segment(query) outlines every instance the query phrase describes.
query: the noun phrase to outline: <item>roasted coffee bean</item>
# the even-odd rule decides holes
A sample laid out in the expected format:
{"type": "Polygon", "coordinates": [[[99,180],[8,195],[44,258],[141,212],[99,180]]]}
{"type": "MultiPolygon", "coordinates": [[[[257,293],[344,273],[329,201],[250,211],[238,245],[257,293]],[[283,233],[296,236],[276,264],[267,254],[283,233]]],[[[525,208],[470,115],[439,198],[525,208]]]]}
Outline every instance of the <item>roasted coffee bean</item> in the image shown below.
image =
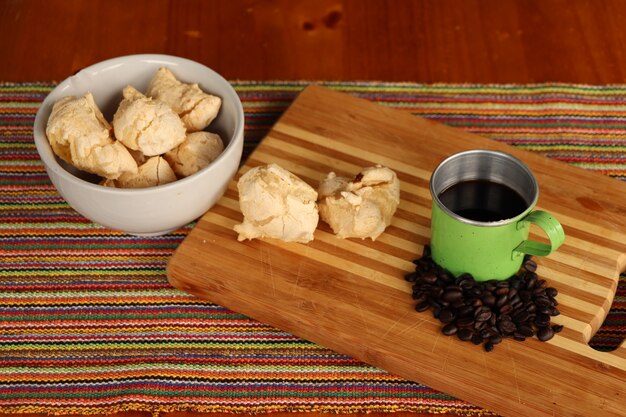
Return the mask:
{"type": "Polygon", "coordinates": [[[442,334],[450,336],[456,334],[458,330],[458,327],[452,322],[447,324],[442,328],[442,334]]]}
{"type": "Polygon", "coordinates": [[[465,273],[463,273],[457,277],[456,282],[457,284],[461,282],[461,281],[470,280],[473,282],[475,282],[471,274],[465,273]]]}
{"type": "Polygon", "coordinates": [[[442,333],[449,335],[455,334],[462,340],[471,341],[476,344],[484,344],[485,350],[489,351],[506,336],[521,341],[534,336],[541,340],[548,340],[556,333],[563,329],[563,325],[550,325],[550,317],[559,314],[556,297],[558,292],[554,287],[550,287],[544,279],[539,278],[536,272],[536,263],[526,256],[524,266],[517,275],[503,281],[491,280],[484,282],[477,282],[468,274],[463,274],[456,278],[434,262],[430,256],[430,247],[424,246],[424,257],[414,261],[416,271],[405,274],[404,279],[413,285],[412,296],[415,301],[415,309],[421,312],[431,308],[433,316],[442,322],[442,333]]]}
{"type": "Polygon", "coordinates": [[[495,304],[497,308],[501,308],[504,304],[506,304],[508,300],[508,295],[506,294],[504,294],[497,298],[497,299],[495,304]]]}
{"type": "Polygon", "coordinates": [[[540,297],[536,297],[534,301],[538,308],[539,307],[547,307],[551,305],[551,303],[548,297],[546,296],[538,296],[540,297]]]}
{"type": "Polygon", "coordinates": [[[442,299],[449,302],[453,302],[460,299],[463,295],[462,291],[460,289],[452,288],[448,288],[443,292],[442,299]]]}
{"type": "Polygon", "coordinates": [[[425,293],[425,292],[421,285],[415,284],[414,283],[412,291],[414,297],[415,296],[419,296],[425,293]]]}
{"type": "Polygon", "coordinates": [[[517,303],[513,309],[513,304],[512,306],[513,310],[511,311],[510,315],[513,316],[523,310],[525,311],[526,310],[523,304],[517,303]]]}
{"type": "Polygon", "coordinates": [[[443,289],[440,287],[436,286],[430,289],[430,293],[431,297],[436,298],[436,299],[440,298],[443,292],[443,289]]]}
{"type": "Polygon", "coordinates": [[[416,305],[415,309],[417,312],[421,312],[425,311],[430,307],[430,303],[427,301],[425,301],[421,303],[416,305]]]}
{"type": "Polygon", "coordinates": [[[484,350],[487,352],[491,352],[494,348],[494,344],[490,341],[489,341],[484,344],[484,350]]]}
{"type": "Polygon", "coordinates": [[[468,290],[471,288],[475,285],[475,281],[470,277],[468,277],[464,279],[460,281],[459,281],[457,285],[463,290],[468,290]]]}
{"type": "Polygon", "coordinates": [[[431,297],[432,298],[429,298],[427,302],[429,303],[432,308],[441,308],[442,306],[439,300],[435,299],[431,297]]]}
{"type": "Polygon", "coordinates": [[[529,326],[525,325],[522,325],[518,327],[518,332],[524,336],[527,337],[531,337],[535,334],[534,333],[533,329],[529,326]]]}
{"type": "Polygon", "coordinates": [[[476,312],[474,316],[476,321],[480,322],[484,322],[488,321],[492,317],[492,313],[490,309],[487,307],[481,307],[480,309],[476,310],[476,312]]]}
{"type": "Polygon", "coordinates": [[[520,300],[512,303],[511,304],[511,308],[514,310],[518,310],[524,306],[523,302],[520,300]]]}
{"type": "Polygon", "coordinates": [[[506,320],[508,321],[502,321],[498,324],[498,328],[502,334],[510,334],[516,331],[516,325],[511,321],[506,320]]]}
{"type": "Polygon", "coordinates": [[[508,304],[506,304],[499,308],[500,315],[501,314],[507,314],[511,312],[513,308],[512,305],[508,304]]]}
{"type": "Polygon", "coordinates": [[[415,299],[416,304],[421,304],[425,302],[427,298],[426,294],[420,294],[418,295],[414,293],[413,296],[414,301],[415,299]]]}
{"type": "Polygon", "coordinates": [[[482,301],[484,305],[489,306],[494,306],[496,302],[496,298],[493,294],[489,293],[485,293],[481,298],[482,301]]]}
{"type": "Polygon", "coordinates": [[[526,270],[530,272],[535,272],[537,268],[537,266],[536,262],[531,259],[529,259],[525,261],[523,265],[526,270]]]}
{"type": "Polygon", "coordinates": [[[433,262],[428,259],[424,258],[420,258],[422,259],[417,260],[416,266],[420,272],[426,272],[428,271],[432,268],[433,264],[433,262]]]}
{"type": "MultiPolygon", "coordinates": [[[[463,291],[469,295],[470,295],[470,293],[476,285],[474,281],[462,281],[459,286],[463,291]]],[[[479,294],[475,294],[473,295],[477,295],[479,294]]]]}
{"type": "Polygon", "coordinates": [[[529,313],[525,310],[521,310],[516,314],[512,316],[514,322],[521,323],[527,321],[529,318],[529,313]]]}
{"type": "Polygon", "coordinates": [[[466,294],[473,297],[480,297],[482,293],[482,290],[477,286],[476,286],[466,291],[466,294]]]}
{"type": "Polygon", "coordinates": [[[546,326],[549,325],[550,321],[550,316],[546,314],[538,314],[535,318],[535,324],[540,327],[546,326]]]}
{"type": "Polygon", "coordinates": [[[467,305],[459,308],[458,308],[457,312],[457,316],[460,317],[465,317],[473,314],[475,308],[470,305],[467,305]]]}
{"type": "Polygon", "coordinates": [[[439,278],[443,284],[448,284],[452,282],[453,282],[454,278],[452,274],[445,270],[441,270],[437,272],[438,279],[439,278]]]}
{"type": "Polygon", "coordinates": [[[510,288],[508,287],[498,287],[495,292],[496,295],[499,296],[506,295],[510,292],[510,288]]]}
{"type": "Polygon", "coordinates": [[[509,302],[512,304],[522,303],[524,302],[520,297],[520,296],[516,294],[516,295],[513,296],[509,295],[509,302]]]}
{"type": "Polygon", "coordinates": [[[431,284],[435,284],[437,280],[437,276],[436,275],[433,271],[427,271],[421,275],[420,280],[425,283],[431,284]]]}
{"type": "Polygon", "coordinates": [[[438,287],[443,289],[444,288],[445,288],[447,284],[448,286],[448,282],[447,282],[440,278],[439,277],[436,283],[436,284],[438,287]]]}
{"type": "Polygon", "coordinates": [[[538,313],[549,315],[550,315],[551,311],[551,307],[549,306],[545,306],[547,307],[538,307],[538,313]]]}
{"type": "Polygon", "coordinates": [[[412,272],[410,273],[409,273],[404,276],[405,280],[409,282],[416,282],[419,276],[417,272],[412,272]]]}
{"type": "Polygon", "coordinates": [[[498,322],[507,321],[512,321],[512,319],[510,315],[508,314],[503,314],[498,317],[498,322]]]}
{"type": "Polygon", "coordinates": [[[429,245],[424,245],[422,255],[423,258],[430,258],[431,254],[431,249],[429,245]]]}
{"type": "Polygon", "coordinates": [[[545,291],[548,296],[552,298],[554,298],[557,296],[558,292],[558,290],[557,289],[552,287],[547,287],[545,291]]]}
{"type": "Polygon", "coordinates": [[[509,280],[510,282],[510,286],[511,290],[519,290],[522,281],[520,277],[521,276],[515,276],[509,280]]]}
{"type": "Polygon", "coordinates": [[[457,318],[456,323],[459,328],[470,328],[474,325],[475,321],[472,317],[464,317],[459,319],[458,320],[457,318]]]}
{"type": "Polygon", "coordinates": [[[460,329],[459,329],[456,334],[459,339],[464,341],[468,341],[472,338],[473,334],[473,333],[470,329],[464,328],[460,329]]]}
{"type": "Polygon", "coordinates": [[[479,331],[483,330],[487,325],[487,322],[485,321],[475,321],[474,326],[475,329],[479,331]]]}
{"type": "Polygon", "coordinates": [[[555,332],[554,331],[550,326],[543,326],[545,327],[540,327],[537,333],[537,338],[541,341],[545,341],[549,340],[553,337],[555,332]]]}
{"type": "Polygon", "coordinates": [[[452,322],[456,317],[455,313],[451,310],[446,308],[447,309],[442,309],[439,315],[439,319],[442,323],[446,324],[452,322]]]}

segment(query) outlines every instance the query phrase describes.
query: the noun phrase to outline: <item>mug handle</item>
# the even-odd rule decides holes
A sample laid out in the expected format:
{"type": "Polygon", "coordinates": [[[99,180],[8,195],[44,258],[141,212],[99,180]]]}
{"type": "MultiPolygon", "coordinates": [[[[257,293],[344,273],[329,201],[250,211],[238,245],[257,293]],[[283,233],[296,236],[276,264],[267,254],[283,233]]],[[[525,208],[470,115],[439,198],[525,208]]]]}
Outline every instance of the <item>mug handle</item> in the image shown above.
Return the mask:
{"type": "Polygon", "coordinates": [[[514,249],[514,252],[522,253],[535,256],[547,256],[561,246],[565,239],[565,234],[560,222],[549,213],[541,210],[537,210],[530,213],[517,223],[517,228],[520,229],[527,226],[526,222],[534,224],[541,228],[550,240],[550,244],[546,244],[530,240],[525,240],[514,249]]]}

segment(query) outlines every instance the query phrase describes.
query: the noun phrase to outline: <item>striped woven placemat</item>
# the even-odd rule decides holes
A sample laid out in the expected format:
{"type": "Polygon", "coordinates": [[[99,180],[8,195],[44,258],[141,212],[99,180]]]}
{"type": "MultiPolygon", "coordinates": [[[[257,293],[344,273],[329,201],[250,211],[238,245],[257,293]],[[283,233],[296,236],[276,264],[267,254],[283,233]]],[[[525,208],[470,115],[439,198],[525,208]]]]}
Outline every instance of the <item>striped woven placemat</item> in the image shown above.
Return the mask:
{"type": "MultiPolygon", "coordinates": [[[[140,409],[154,413],[178,410],[221,412],[323,411],[332,412],[409,411],[484,416],[492,413],[416,383],[410,382],[176,290],[169,286],[165,277],[166,261],[194,224],[162,237],[139,238],[114,232],[90,222],[72,210],[56,192],[40,163],[32,138],[32,126],[37,107],[54,85],[41,83],[1,84],[0,92],[0,412],[38,412],[88,414],[140,409]]],[[[492,138],[622,180],[626,180],[626,86],[594,86],[554,84],[530,85],[426,85],[406,83],[322,83],[324,85],[492,138]]],[[[234,81],[246,113],[246,155],[251,151],[307,82],[248,82],[234,81]]],[[[595,349],[615,349],[626,333],[626,279],[623,275],[611,314],[592,342],[595,349]]]]}

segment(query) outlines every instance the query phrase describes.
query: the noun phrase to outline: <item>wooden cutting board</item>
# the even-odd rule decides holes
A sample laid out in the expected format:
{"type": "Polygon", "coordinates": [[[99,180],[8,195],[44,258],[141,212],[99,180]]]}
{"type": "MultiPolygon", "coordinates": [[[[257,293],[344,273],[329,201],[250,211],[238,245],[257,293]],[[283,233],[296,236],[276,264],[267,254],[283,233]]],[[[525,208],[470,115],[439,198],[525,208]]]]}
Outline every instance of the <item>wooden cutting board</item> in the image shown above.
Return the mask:
{"type": "Polygon", "coordinates": [[[604,320],[614,297],[619,272],[626,268],[626,183],[621,182],[402,112],[317,86],[306,87],[246,162],[219,203],[203,216],[171,258],[167,271],[170,284],[210,301],[411,380],[419,382],[507,416],[626,416],[626,348],[623,344],[612,353],[597,352],[586,344],[604,320]],[[506,340],[489,353],[476,345],[440,334],[440,325],[430,312],[416,313],[409,284],[402,279],[429,240],[430,200],[428,188],[429,175],[440,161],[454,152],[478,148],[507,151],[529,164],[540,184],[539,208],[550,211],[562,222],[568,238],[556,254],[539,260],[538,274],[559,290],[558,300],[561,314],[552,320],[566,328],[548,342],[506,340]],[[394,168],[401,180],[401,203],[390,227],[377,241],[335,238],[326,224],[320,222],[313,243],[303,244],[259,240],[238,242],[232,226],[242,221],[235,181],[251,167],[276,162],[316,187],[329,171],[350,177],[365,167],[378,163],[394,168]]]}

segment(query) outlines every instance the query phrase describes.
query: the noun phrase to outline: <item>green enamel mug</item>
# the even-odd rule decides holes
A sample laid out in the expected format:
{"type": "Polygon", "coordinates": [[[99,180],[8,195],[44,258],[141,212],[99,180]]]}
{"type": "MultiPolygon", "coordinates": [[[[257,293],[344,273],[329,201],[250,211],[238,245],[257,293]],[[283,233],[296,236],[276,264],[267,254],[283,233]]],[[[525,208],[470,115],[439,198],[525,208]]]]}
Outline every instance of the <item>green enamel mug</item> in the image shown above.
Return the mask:
{"type": "Polygon", "coordinates": [[[530,169],[518,159],[507,153],[489,150],[470,150],[455,154],[442,161],[433,172],[430,181],[430,190],[432,198],[431,239],[431,256],[436,263],[456,276],[468,272],[478,281],[509,279],[519,271],[525,255],[546,256],[553,252],[564,242],[565,236],[562,226],[554,217],[545,211],[534,210],[539,194],[538,183],[530,169]],[[528,240],[530,228],[533,224],[542,229],[550,243],[528,240]]]}

